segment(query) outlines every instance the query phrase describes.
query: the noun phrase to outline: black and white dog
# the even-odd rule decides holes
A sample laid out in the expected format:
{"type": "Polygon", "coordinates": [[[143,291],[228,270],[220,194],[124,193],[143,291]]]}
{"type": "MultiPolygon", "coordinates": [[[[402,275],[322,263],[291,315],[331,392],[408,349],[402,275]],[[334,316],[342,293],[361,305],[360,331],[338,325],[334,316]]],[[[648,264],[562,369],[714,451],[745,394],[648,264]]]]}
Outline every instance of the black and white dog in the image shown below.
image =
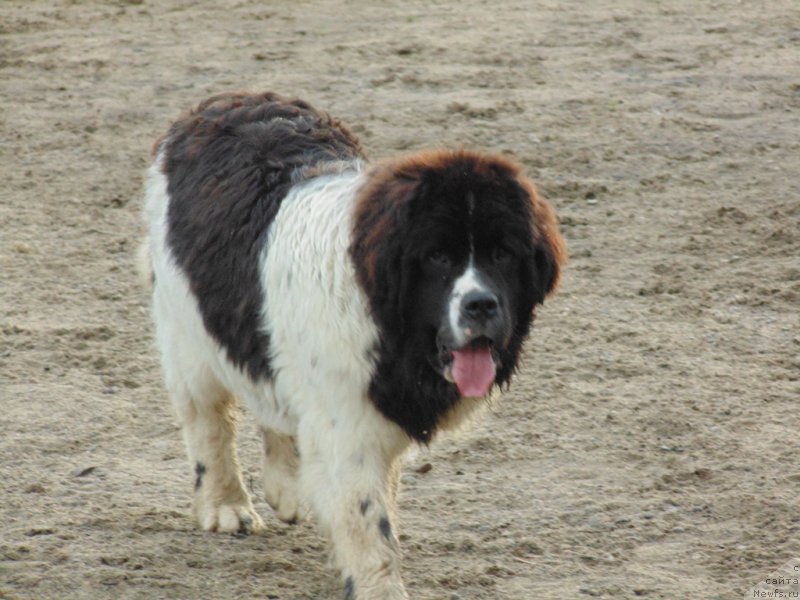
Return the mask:
{"type": "Polygon", "coordinates": [[[553,212],[509,159],[466,151],[431,151],[368,166],[358,140],[337,120],[301,101],[267,94],[224,94],[209,99],[175,123],[159,144],[147,178],[146,201],[154,318],[167,388],[180,421],[196,481],[194,511],[204,530],[247,533],[262,524],[244,487],[235,451],[235,398],[249,406],[263,433],[263,485],[266,499],[282,520],[293,522],[307,505],[332,540],[334,561],[341,570],[347,598],[388,600],[407,597],[400,575],[398,542],[391,525],[399,473],[399,458],[412,442],[428,443],[438,431],[454,426],[512,377],[536,307],[557,284],[565,252],[553,212]]]}

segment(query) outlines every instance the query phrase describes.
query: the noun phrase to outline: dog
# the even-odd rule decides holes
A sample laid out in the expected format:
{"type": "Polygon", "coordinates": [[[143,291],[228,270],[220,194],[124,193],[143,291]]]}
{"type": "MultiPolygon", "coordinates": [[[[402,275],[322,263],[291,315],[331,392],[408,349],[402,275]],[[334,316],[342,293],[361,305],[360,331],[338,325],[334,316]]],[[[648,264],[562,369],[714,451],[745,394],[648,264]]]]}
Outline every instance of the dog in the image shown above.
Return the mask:
{"type": "Polygon", "coordinates": [[[230,93],[211,97],[180,118],[156,144],[146,183],[147,250],[152,283],[152,310],[167,390],[180,423],[195,481],[193,511],[203,530],[247,534],[263,525],[245,489],[235,449],[237,399],[250,407],[263,437],[263,487],[266,500],[281,520],[294,523],[307,505],[332,543],[332,559],[341,573],[346,598],[394,600],[408,597],[400,576],[400,549],[393,525],[401,455],[414,443],[428,444],[438,432],[455,427],[511,381],[533,322],[535,308],[557,287],[566,252],[553,210],[511,159],[465,150],[434,150],[369,164],[358,140],[343,123],[303,101],[271,93],[230,93]]]}

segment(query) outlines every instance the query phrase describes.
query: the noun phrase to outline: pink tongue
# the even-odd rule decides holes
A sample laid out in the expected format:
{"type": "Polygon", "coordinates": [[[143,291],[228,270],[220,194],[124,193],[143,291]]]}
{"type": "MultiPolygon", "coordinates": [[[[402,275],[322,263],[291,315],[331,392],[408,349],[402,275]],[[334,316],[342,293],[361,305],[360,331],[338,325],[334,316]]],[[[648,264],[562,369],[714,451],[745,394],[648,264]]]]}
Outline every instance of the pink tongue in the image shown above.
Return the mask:
{"type": "Polygon", "coordinates": [[[453,352],[452,375],[462,396],[467,397],[479,397],[487,394],[495,378],[496,368],[488,347],[481,348],[467,348],[453,352]]]}

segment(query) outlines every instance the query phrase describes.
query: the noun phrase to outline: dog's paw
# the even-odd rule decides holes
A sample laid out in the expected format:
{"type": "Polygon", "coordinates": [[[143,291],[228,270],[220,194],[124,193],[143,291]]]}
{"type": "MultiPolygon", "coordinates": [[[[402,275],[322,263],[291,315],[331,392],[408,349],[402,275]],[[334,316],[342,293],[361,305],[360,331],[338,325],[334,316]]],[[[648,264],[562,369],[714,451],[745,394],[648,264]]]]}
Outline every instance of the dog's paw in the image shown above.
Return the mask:
{"type": "Polygon", "coordinates": [[[216,506],[205,506],[196,508],[196,514],[202,530],[225,533],[248,535],[262,528],[264,522],[249,503],[243,504],[223,504],[216,506]]]}
{"type": "Polygon", "coordinates": [[[302,519],[304,512],[300,499],[297,480],[287,474],[271,473],[273,474],[265,474],[263,479],[265,499],[280,520],[293,524],[302,519]]]}

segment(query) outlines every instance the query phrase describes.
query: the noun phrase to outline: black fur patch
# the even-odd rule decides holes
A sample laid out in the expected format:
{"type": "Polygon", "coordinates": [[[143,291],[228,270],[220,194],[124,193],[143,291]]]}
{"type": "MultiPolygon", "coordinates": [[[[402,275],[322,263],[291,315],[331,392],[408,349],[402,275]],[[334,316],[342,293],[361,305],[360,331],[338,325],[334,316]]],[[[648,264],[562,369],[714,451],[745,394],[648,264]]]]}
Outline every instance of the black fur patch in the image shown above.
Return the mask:
{"type": "Polygon", "coordinates": [[[365,515],[367,511],[371,505],[371,499],[367,497],[360,502],[360,511],[362,515],[365,515]]]}
{"type": "Polygon", "coordinates": [[[364,157],[359,142],[339,121],[299,100],[288,99],[272,93],[256,94],[228,94],[212,97],[174,124],[162,144],[170,201],[168,213],[168,244],[177,262],[188,277],[207,330],[225,349],[231,361],[255,379],[270,376],[269,339],[258,327],[263,298],[259,274],[259,260],[268,229],[279,209],[281,202],[297,179],[292,178],[298,167],[310,167],[327,161],[348,160],[364,157]]]}
{"type": "Polygon", "coordinates": [[[386,516],[382,516],[379,521],[379,528],[382,535],[387,541],[391,541],[391,525],[389,520],[386,516]]]}
{"type": "Polygon", "coordinates": [[[198,461],[195,466],[195,472],[196,476],[195,483],[195,489],[196,491],[200,489],[202,485],[202,481],[204,476],[206,472],[206,468],[204,464],[198,461]]]}
{"type": "Polygon", "coordinates": [[[344,600],[355,600],[355,589],[354,582],[352,576],[348,576],[345,581],[344,590],[344,600]]]}
{"type": "Polygon", "coordinates": [[[492,287],[505,304],[508,337],[504,346],[496,349],[500,359],[495,384],[506,385],[516,367],[521,346],[533,323],[533,310],[556,285],[564,250],[552,210],[537,197],[532,185],[519,174],[519,168],[503,158],[468,152],[441,151],[412,156],[375,169],[359,198],[350,253],[360,282],[370,302],[371,312],[381,332],[374,376],[370,385],[370,397],[381,412],[419,442],[429,442],[442,418],[461,400],[458,389],[430,364],[436,361],[438,333],[453,280],[465,269],[470,253],[474,252],[475,266],[491,280],[492,287]],[[442,269],[441,256],[447,256],[447,267],[442,269]]]}

